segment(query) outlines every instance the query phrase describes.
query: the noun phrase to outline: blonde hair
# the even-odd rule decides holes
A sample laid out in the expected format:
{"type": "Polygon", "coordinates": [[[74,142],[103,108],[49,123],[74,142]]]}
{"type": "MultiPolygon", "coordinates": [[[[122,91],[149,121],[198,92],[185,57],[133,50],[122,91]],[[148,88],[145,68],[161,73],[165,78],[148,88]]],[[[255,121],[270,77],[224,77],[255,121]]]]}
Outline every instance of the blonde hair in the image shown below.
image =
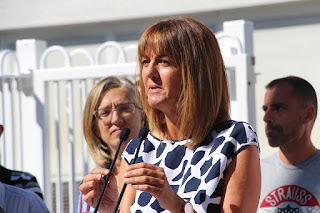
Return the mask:
{"type": "Polygon", "coordinates": [[[96,124],[96,119],[94,116],[94,112],[100,104],[103,97],[110,89],[115,88],[126,88],[134,99],[136,104],[141,108],[141,103],[138,94],[136,97],[136,90],[134,85],[129,79],[122,77],[118,77],[110,76],[101,80],[92,88],[87,97],[83,113],[83,131],[86,142],[91,156],[96,164],[101,167],[108,168],[112,161],[112,157],[108,146],[101,138],[97,136],[95,132],[96,124]]]}
{"type": "MultiPolygon", "coordinates": [[[[142,79],[142,59],[145,55],[146,48],[150,48],[156,54],[164,54],[169,55],[180,67],[182,81],[180,91],[180,96],[176,106],[177,116],[181,134],[186,137],[191,138],[191,142],[187,146],[194,148],[198,146],[205,138],[213,127],[217,124],[230,118],[229,112],[230,108],[230,104],[227,77],[222,57],[218,43],[212,31],[202,24],[195,20],[190,18],[171,18],[154,24],[145,31],[140,40],[138,46],[138,52],[140,67],[140,79],[142,79]]],[[[140,82],[140,86],[142,103],[148,119],[150,129],[160,131],[165,124],[164,114],[161,111],[151,108],[148,104],[146,92],[142,82],[140,82]]]]}

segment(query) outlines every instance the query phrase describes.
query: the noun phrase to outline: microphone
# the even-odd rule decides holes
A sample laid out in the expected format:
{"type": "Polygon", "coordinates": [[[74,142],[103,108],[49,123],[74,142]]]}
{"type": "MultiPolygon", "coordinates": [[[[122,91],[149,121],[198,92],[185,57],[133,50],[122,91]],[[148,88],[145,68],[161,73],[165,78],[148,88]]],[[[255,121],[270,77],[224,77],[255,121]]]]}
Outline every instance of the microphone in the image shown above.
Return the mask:
{"type": "Polygon", "coordinates": [[[98,201],[95,208],[94,213],[96,213],[97,212],[101,202],[103,196],[109,181],[109,180],[111,176],[112,171],[113,173],[115,163],[117,159],[121,146],[124,141],[126,141],[130,133],[130,129],[125,127],[126,128],[123,128],[121,132],[119,137],[120,139],[119,145],[118,145],[116,153],[114,159],[113,159],[109,169],[110,171],[108,175],[103,177],[105,181],[104,186],[101,193],[98,201]]]}
{"type": "MultiPolygon", "coordinates": [[[[142,127],[139,132],[139,136],[138,136],[140,140],[139,139],[139,143],[137,149],[135,153],[135,156],[132,164],[136,163],[136,162],[138,155],[142,142],[143,141],[145,140],[148,134],[149,130],[147,127],[142,127]]],[[[124,183],[123,187],[117,202],[115,207],[114,209],[114,213],[117,213],[118,208],[122,199],[124,193],[127,186],[127,185],[128,184],[124,183]]]]}

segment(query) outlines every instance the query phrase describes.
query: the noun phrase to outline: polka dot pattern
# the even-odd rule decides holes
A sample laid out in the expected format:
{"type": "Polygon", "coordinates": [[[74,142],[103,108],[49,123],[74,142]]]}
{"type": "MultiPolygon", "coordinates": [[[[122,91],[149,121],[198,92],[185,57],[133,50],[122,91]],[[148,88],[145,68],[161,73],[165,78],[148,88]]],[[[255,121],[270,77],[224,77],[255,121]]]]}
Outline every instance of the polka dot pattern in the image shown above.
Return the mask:
{"type": "MultiPolygon", "coordinates": [[[[219,212],[221,206],[221,202],[223,190],[223,182],[224,172],[235,156],[245,147],[249,145],[254,145],[260,150],[256,134],[252,127],[245,122],[227,121],[212,130],[200,145],[195,150],[191,150],[183,146],[191,140],[173,141],[161,141],[149,133],[140,151],[138,161],[153,164],[164,168],[168,181],[172,188],[181,198],[189,200],[197,212],[219,212]]],[[[156,199],[147,192],[137,191],[136,197],[131,207],[131,212],[169,212],[161,207],[156,199]]],[[[128,145],[123,154],[124,159],[130,164],[134,157],[134,153],[139,143],[139,139],[135,137],[128,145]]]]}

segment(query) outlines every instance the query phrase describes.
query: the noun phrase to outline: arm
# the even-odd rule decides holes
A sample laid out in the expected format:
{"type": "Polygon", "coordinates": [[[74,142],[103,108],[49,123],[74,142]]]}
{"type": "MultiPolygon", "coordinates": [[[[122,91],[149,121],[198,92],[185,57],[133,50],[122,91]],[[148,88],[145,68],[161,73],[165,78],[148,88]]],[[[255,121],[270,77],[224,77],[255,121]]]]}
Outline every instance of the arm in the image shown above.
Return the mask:
{"type": "Polygon", "coordinates": [[[254,213],[257,211],[258,204],[260,195],[261,185],[261,181],[260,162],[258,150],[256,146],[247,146],[235,157],[228,167],[224,179],[224,194],[222,200],[222,207],[221,212],[254,213]]]}

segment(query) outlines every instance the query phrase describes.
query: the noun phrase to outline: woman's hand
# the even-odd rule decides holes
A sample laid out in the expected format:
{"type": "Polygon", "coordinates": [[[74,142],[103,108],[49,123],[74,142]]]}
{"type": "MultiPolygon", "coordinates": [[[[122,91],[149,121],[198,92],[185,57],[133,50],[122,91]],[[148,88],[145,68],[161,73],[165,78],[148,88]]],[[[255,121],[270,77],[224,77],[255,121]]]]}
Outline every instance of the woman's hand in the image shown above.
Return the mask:
{"type": "MultiPolygon", "coordinates": [[[[105,181],[103,177],[104,176],[109,174],[109,170],[108,169],[100,168],[94,168],[96,169],[92,169],[91,174],[88,175],[84,177],[83,183],[79,186],[79,190],[81,191],[84,196],[84,201],[88,203],[91,206],[95,208],[98,201],[101,193],[104,186],[105,181]]],[[[99,208],[99,212],[113,212],[118,198],[119,197],[119,193],[117,185],[117,181],[115,176],[112,172],[109,182],[102,199],[99,208]]]]}
{"type": "Polygon", "coordinates": [[[124,180],[126,184],[131,184],[132,188],[136,190],[139,190],[150,193],[152,195],[157,199],[161,207],[170,211],[171,212],[181,212],[182,205],[184,201],[174,192],[169,184],[165,173],[163,168],[158,166],[146,163],[136,163],[138,164],[133,164],[125,168],[124,180]],[[179,203],[180,205],[176,205],[179,203]]]}

